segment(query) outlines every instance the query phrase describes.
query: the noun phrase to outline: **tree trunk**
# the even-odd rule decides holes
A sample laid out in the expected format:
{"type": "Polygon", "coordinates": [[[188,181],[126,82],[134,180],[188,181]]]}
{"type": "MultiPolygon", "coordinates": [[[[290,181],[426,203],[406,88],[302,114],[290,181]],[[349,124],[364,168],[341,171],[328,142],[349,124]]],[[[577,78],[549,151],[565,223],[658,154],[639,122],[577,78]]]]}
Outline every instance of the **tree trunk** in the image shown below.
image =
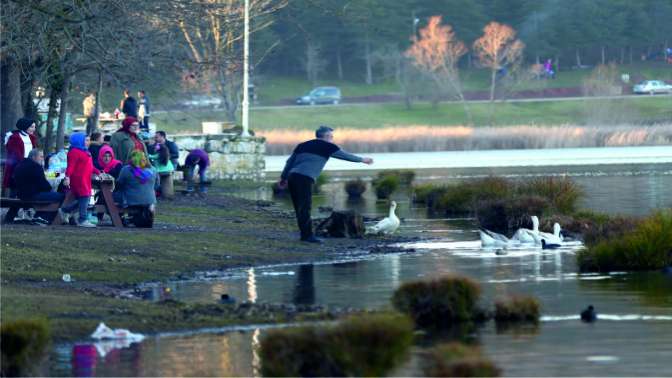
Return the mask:
{"type": "Polygon", "coordinates": [[[343,80],[343,74],[342,59],[342,55],[340,46],[338,46],[336,52],[337,73],[337,76],[339,80],[343,80]]]}
{"type": "Polygon", "coordinates": [[[490,102],[493,102],[494,100],[495,91],[496,81],[496,69],[493,68],[491,71],[491,77],[490,96],[490,102]]]}
{"type": "Polygon", "coordinates": [[[633,47],[631,46],[630,45],[628,49],[629,51],[629,64],[633,64],[633,47]]]}
{"type": "Polygon", "coordinates": [[[602,45],[601,48],[601,64],[604,65],[606,64],[606,49],[604,45],[602,45]]]}
{"type": "Polygon", "coordinates": [[[578,48],[575,51],[576,60],[577,68],[580,68],[581,66],[581,61],[580,52],[578,48]]]}
{"type": "Polygon", "coordinates": [[[33,81],[32,74],[29,70],[25,70],[27,71],[21,75],[21,89],[22,107],[25,117],[31,119],[35,120],[38,126],[38,130],[40,125],[37,112],[37,108],[33,101],[33,81]]]}
{"type": "Polygon", "coordinates": [[[98,127],[100,115],[102,107],[100,99],[101,101],[102,95],[101,97],[103,86],[103,71],[101,68],[99,71],[98,83],[98,87],[96,93],[96,101],[94,123],[93,123],[95,128],[97,129],[98,127]]]}
{"type": "Polygon", "coordinates": [[[53,121],[56,114],[56,106],[58,99],[58,93],[61,91],[51,87],[50,90],[48,110],[46,124],[46,129],[44,139],[44,143],[43,150],[46,156],[51,152],[51,146],[53,138],[53,121]]]}
{"type": "Polygon", "coordinates": [[[67,113],[67,102],[69,91],[69,86],[71,77],[69,73],[64,73],[63,85],[61,89],[60,97],[61,103],[60,101],[59,118],[57,127],[56,146],[56,150],[58,151],[63,150],[64,146],[65,122],[67,113]]]}
{"type": "Polygon", "coordinates": [[[556,67],[555,68],[556,72],[556,76],[557,76],[560,70],[560,56],[558,55],[556,55],[555,60],[556,67]]]}
{"type": "Polygon", "coordinates": [[[620,50],[620,63],[621,65],[624,64],[625,60],[625,47],[621,47],[620,50]]]}
{"type": "Polygon", "coordinates": [[[0,123],[1,137],[3,142],[2,147],[3,157],[5,150],[4,137],[7,132],[13,129],[18,119],[23,116],[21,101],[20,70],[18,64],[11,58],[6,58],[0,65],[0,123]]]}
{"type": "Polygon", "coordinates": [[[373,84],[372,71],[371,55],[370,46],[370,42],[368,34],[368,32],[365,37],[365,56],[366,72],[366,76],[365,81],[367,85],[369,85],[373,84]]]}

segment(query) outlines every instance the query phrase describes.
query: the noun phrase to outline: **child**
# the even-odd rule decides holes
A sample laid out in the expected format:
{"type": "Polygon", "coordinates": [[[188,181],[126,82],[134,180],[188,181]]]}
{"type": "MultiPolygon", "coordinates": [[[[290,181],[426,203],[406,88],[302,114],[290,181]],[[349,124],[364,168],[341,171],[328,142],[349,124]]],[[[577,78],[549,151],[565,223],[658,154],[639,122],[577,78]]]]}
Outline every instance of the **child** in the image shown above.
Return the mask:
{"type": "Polygon", "coordinates": [[[64,206],[61,214],[62,218],[65,218],[63,213],[69,213],[78,208],[79,210],[78,226],[83,227],[96,227],[94,224],[88,221],[88,214],[87,210],[91,194],[91,181],[93,172],[97,174],[100,172],[93,166],[92,158],[88,148],[90,141],[89,137],[82,133],[74,133],[70,138],[70,148],[67,157],[67,168],[65,174],[64,184],[69,187],[77,200],[71,204],[64,206]]]}

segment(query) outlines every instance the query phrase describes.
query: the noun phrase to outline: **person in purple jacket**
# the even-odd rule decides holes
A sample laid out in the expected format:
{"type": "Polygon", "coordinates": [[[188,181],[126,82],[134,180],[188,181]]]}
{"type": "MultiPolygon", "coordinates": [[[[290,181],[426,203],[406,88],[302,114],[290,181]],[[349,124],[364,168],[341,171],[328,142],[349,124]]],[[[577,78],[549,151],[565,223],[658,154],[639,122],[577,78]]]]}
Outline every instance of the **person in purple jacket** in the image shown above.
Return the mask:
{"type": "Polygon", "coordinates": [[[192,193],[194,190],[194,181],[193,179],[195,172],[197,166],[199,170],[199,192],[205,194],[207,191],[206,185],[207,175],[207,169],[210,164],[207,152],[201,149],[195,149],[190,151],[185,160],[186,173],[185,178],[187,182],[187,193],[192,193]]]}

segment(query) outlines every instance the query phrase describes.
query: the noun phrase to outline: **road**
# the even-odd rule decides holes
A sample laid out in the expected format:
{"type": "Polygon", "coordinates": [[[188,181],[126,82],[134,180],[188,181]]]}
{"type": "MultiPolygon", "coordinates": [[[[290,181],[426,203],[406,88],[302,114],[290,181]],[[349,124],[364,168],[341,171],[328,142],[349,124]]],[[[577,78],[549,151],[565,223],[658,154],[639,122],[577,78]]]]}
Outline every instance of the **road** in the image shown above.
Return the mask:
{"type": "MultiPolygon", "coordinates": [[[[495,103],[523,103],[546,102],[569,101],[590,101],[616,99],[647,98],[654,98],[667,97],[672,100],[672,94],[659,94],[654,96],[648,95],[629,95],[607,96],[562,97],[529,98],[519,99],[496,100],[495,103]]],[[[390,103],[404,103],[400,101],[396,102],[387,101],[383,102],[342,103],[337,105],[278,105],[256,106],[251,106],[250,110],[288,109],[302,108],[306,109],[324,107],[341,107],[345,108],[349,107],[368,106],[375,104],[390,103]]],[[[204,111],[212,111],[212,108],[194,108],[190,109],[155,110],[153,113],[204,111]]],[[[467,103],[472,104],[478,104],[489,103],[489,100],[468,100],[467,103]]],[[[461,102],[453,101],[443,101],[440,103],[454,103],[458,104],[461,102]]]]}

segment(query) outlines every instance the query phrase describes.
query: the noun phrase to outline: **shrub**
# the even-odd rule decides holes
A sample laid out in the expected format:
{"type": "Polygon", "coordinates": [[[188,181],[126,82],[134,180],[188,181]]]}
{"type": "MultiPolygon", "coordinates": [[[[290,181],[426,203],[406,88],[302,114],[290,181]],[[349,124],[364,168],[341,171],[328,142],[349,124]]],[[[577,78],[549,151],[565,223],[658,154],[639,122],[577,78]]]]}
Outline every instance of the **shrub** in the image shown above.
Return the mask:
{"type": "Polygon", "coordinates": [[[665,210],[657,213],[642,221],[631,232],[627,232],[619,237],[600,241],[593,245],[589,245],[577,253],[577,260],[581,271],[597,271],[602,272],[620,270],[631,271],[660,269],[672,265],[672,210],[665,210]]]}
{"type": "Polygon", "coordinates": [[[386,199],[390,197],[390,195],[398,189],[400,182],[399,176],[384,176],[384,177],[374,180],[373,184],[375,188],[377,197],[380,199],[386,199]]]}
{"type": "Polygon", "coordinates": [[[350,180],[346,182],[344,188],[347,193],[350,197],[360,197],[366,190],[366,183],[362,180],[358,178],[354,180],[350,180]]]}
{"type": "Polygon", "coordinates": [[[476,303],[480,295],[480,288],[478,284],[469,278],[457,276],[449,276],[429,281],[421,281],[405,283],[396,290],[392,298],[392,302],[395,308],[401,312],[409,315],[414,321],[417,326],[424,328],[444,328],[460,322],[473,320],[477,314],[476,303]]]}
{"type": "Polygon", "coordinates": [[[313,193],[320,193],[323,185],[329,182],[329,177],[326,173],[322,173],[316,179],[312,189],[313,193]]]}
{"type": "Polygon", "coordinates": [[[46,320],[19,320],[12,322],[3,322],[0,332],[1,354],[1,372],[2,376],[26,376],[36,372],[30,371],[40,364],[37,363],[44,355],[49,343],[49,332],[48,325],[46,320]]]}
{"type": "Polygon", "coordinates": [[[459,343],[450,343],[446,344],[441,344],[431,349],[424,357],[422,366],[424,375],[430,377],[495,377],[501,375],[501,370],[489,360],[483,357],[479,348],[459,343]]]}
{"type": "Polygon", "coordinates": [[[559,213],[568,214],[574,211],[578,200],[582,195],[582,190],[570,178],[564,177],[560,178],[556,177],[543,177],[521,183],[518,188],[519,194],[524,194],[544,197],[551,203],[554,210],[559,213]]]}
{"type": "Polygon", "coordinates": [[[481,226],[492,231],[503,234],[509,234],[522,227],[527,228],[532,228],[531,215],[540,215],[546,213],[551,205],[545,198],[538,196],[531,196],[526,195],[509,200],[499,200],[483,201],[478,204],[476,208],[476,216],[481,226]]]}
{"type": "Polygon", "coordinates": [[[413,328],[410,319],[399,314],[378,314],[350,318],[335,326],[318,328],[314,327],[291,328],[270,331],[261,343],[262,374],[266,376],[382,376],[403,361],[412,342],[413,328]]]}
{"type": "Polygon", "coordinates": [[[525,321],[538,322],[540,315],[540,308],[541,306],[537,298],[525,295],[515,295],[503,300],[497,300],[495,303],[495,320],[499,322],[502,321],[512,321],[516,322],[521,321],[525,321]]]}
{"type": "Polygon", "coordinates": [[[440,195],[434,205],[434,210],[439,210],[443,211],[448,215],[457,215],[457,216],[474,214],[478,202],[508,198],[512,188],[512,184],[505,179],[496,177],[488,177],[486,178],[463,182],[453,186],[447,186],[440,195]]]}
{"type": "Polygon", "coordinates": [[[444,188],[446,187],[434,184],[429,183],[413,186],[413,203],[421,203],[428,204],[429,197],[438,191],[446,189],[444,188]]]}
{"type": "Polygon", "coordinates": [[[391,176],[399,177],[399,183],[402,185],[411,185],[415,177],[415,171],[411,170],[388,170],[384,171],[381,171],[376,178],[381,179],[391,176]]]}

